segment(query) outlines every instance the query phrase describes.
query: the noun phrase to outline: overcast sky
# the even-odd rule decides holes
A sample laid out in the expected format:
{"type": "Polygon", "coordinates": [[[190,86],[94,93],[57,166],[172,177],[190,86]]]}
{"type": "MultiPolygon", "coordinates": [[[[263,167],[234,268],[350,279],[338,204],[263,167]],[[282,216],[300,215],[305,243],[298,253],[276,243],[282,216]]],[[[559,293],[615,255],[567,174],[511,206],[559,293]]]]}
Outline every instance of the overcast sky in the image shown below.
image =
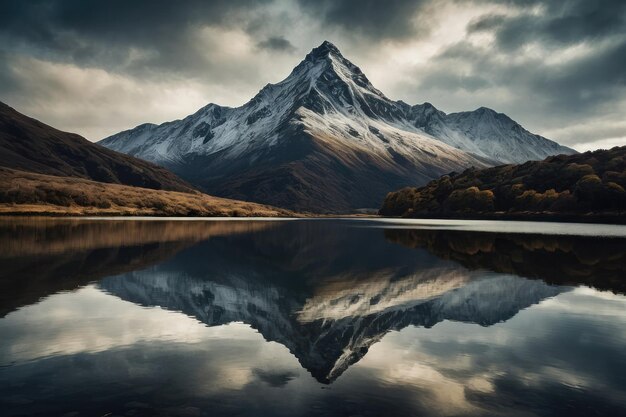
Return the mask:
{"type": "Polygon", "coordinates": [[[210,102],[237,107],[247,101],[266,84],[281,81],[310,49],[329,39],[345,56],[361,68],[375,86],[391,98],[414,104],[428,101],[447,113],[486,106],[507,114],[530,130],[580,150],[626,145],[626,0],[385,0],[218,0],[208,1],[132,0],[0,0],[0,100],[31,116],[64,130],[76,132],[94,141],[145,122],[157,123],[184,117],[210,102]]]}

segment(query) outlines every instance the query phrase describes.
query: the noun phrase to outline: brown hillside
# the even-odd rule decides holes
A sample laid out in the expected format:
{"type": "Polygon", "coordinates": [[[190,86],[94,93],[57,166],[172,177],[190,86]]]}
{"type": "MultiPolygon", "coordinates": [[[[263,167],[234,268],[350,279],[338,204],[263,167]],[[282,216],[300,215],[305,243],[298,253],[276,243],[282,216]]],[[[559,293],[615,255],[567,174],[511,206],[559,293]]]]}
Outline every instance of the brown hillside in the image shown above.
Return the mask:
{"type": "Polygon", "coordinates": [[[130,156],[113,151],[91,142],[79,135],[60,131],[39,121],[22,114],[0,101],[0,166],[24,171],[57,176],[82,178],[106,183],[121,184],[146,188],[188,192],[194,190],[191,186],[169,171],[154,164],[130,156]]]}
{"type": "Polygon", "coordinates": [[[69,215],[136,215],[159,216],[249,216],[272,217],[294,215],[289,211],[259,204],[214,197],[197,192],[193,193],[157,190],[114,184],[108,184],[76,178],[51,176],[20,171],[0,167],[0,214],[46,214],[69,215]]]}

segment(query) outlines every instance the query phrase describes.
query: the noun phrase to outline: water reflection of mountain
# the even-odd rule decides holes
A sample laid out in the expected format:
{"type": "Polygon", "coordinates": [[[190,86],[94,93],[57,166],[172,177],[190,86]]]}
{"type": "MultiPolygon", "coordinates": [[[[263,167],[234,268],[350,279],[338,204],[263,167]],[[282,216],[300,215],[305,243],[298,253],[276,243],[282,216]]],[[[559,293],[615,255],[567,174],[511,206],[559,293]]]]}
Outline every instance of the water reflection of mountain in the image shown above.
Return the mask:
{"type": "Polygon", "coordinates": [[[455,262],[441,259],[424,250],[416,252],[387,242],[380,230],[348,227],[344,223],[320,222],[295,222],[255,234],[225,235],[200,243],[157,265],[144,269],[102,279],[98,284],[102,289],[125,300],[146,306],[159,306],[184,313],[212,326],[238,321],[251,325],[267,339],[285,345],[315,378],[323,382],[331,382],[366,354],[367,350],[388,332],[412,325],[430,327],[446,319],[475,323],[485,326],[509,319],[520,310],[567,289],[513,276],[472,272],[455,262]]]}
{"type": "Polygon", "coordinates": [[[456,261],[470,270],[485,269],[501,273],[513,274],[524,277],[543,280],[549,283],[561,285],[587,285],[602,290],[608,290],[618,293],[626,294],[626,238],[601,238],[574,236],[554,236],[519,234],[504,234],[457,231],[387,229],[384,236],[390,241],[407,247],[426,250],[442,259],[456,261]]]}
{"type": "Polygon", "coordinates": [[[56,292],[72,290],[93,281],[110,294],[135,303],[180,311],[211,326],[240,321],[257,329],[265,338],[285,345],[319,381],[331,382],[367,353],[368,349],[390,331],[412,325],[429,327],[448,319],[487,326],[511,318],[522,309],[569,288],[545,284],[587,284],[622,292],[626,253],[623,240],[496,234],[424,230],[382,230],[347,221],[243,222],[117,221],[13,220],[0,223],[0,313],[5,313],[56,292]]]}

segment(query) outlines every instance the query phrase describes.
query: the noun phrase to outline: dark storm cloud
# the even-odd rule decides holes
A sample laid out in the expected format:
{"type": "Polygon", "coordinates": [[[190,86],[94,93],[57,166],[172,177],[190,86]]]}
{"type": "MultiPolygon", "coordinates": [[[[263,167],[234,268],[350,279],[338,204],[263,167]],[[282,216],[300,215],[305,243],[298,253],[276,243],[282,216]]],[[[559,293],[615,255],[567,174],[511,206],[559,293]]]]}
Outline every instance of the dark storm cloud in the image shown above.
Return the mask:
{"type": "Polygon", "coordinates": [[[282,37],[270,37],[258,43],[257,45],[260,49],[264,49],[273,51],[284,52],[294,52],[296,49],[288,40],[282,37]]]}
{"type": "Polygon", "coordinates": [[[235,26],[245,21],[245,17],[267,1],[243,0],[217,0],[209,1],[193,0],[178,2],[166,0],[134,1],[116,0],[95,2],[80,0],[35,0],[31,1],[9,0],[0,3],[0,39],[7,49],[40,57],[85,65],[103,67],[115,70],[148,70],[163,69],[185,72],[207,63],[198,53],[191,37],[192,30],[207,26],[235,26]]]}
{"type": "MultiPolygon", "coordinates": [[[[626,0],[387,0],[191,0],[176,2],[168,0],[102,1],[72,0],[0,0],[0,98],[27,113],[66,129],[77,128],[90,138],[98,138],[146,121],[157,122],[182,117],[209,101],[238,106],[254,95],[261,85],[283,78],[310,49],[326,39],[340,46],[344,55],[360,65],[376,85],[390,95],[413,103],[431,101],[447,112],[487,106],[506,112],[532,131],[549,136],[549,129],[559,125],[575,124],[586,132],[596,131],[591,126],[621,126],[626,102],[626,0]]],[[[612,141],[626,136],[626,130],[612,134],[612,141]]]]}
{"type": "Polygon", "coordinates": [[[552,68],[538,67],[539,71],[535,72],[528,80],[537,91],[542,90],[553,94],[553,98],[557,101],[559,105],[566,106],[572,110],[588,109],[592,106],[622,97],[623,91],[618,90],[626,85],[626,42],[622,42],[616,45],[604,48],[599,48],[587,55],[552,68]]]}
{"type": "Polygon", "coordinates": [[[562,46],[570,44],[601,39],[608,36],[624,34],[626,22],[626,2],[622,0],[605,0],[591,1],[587,0],[559,1],[511,1],[507,3],[522,7],[522,13],[513,16],[497,15],[487,15],[481,17],[468,26],[469,33],[479,31],[495,31],[497,42],[500,48],[508,50],[520,47],[532,42],[539,42],[555,46],[562,46]],[[532,11],[533,5],[539,7],[539,13],[532,11]]]}
{"type": "MultiPolygon", "coordinates": [[[[460,100],[475,106],[488,105],[507,112],[531,130],[560,129],[571,126],[571,134],[564,131],[562,138],[554,138],[572,144],[595,138],[579,138],[574,125],[586,126],[586,130],[599,132],[611,119],[622,126],[620,132],[612,132],[612,138],[626,137],[623,125],[617,122],[626,103],[626,2],[622,0],[587,1],[513,0],[504,2],[488,0],[475,0],[470,2],[457,1],[457,5],[473,4],[487,9],[467,25],[467,36],[458,42],[445,47],[425,64],[416,69],[416,90],[434,100],[453,105],[460,100]]],[[[598,132],[596,140],[603,139],[598,132]]]]}
{"type": "Polygon", "coordinates": [[[422,83],[427,85],[432,88],[451,90],[463,90],[472,92],[487,88],[493,85],[490,81],[483,77],[475,75],[468,75],[460,73],[455,73],[448,71],[434,71],[422,79],[422,83]]]}
{"type": "Polygon", "coordinates": [[[12,70],[9,64],[10,56],[5,51],[0,50],[0,96],[6,96],[12,93],[19,91],[19,86],[12,74],[12,70]]]}
{"type": "Polygon", "coordinates": [[[480,53],[468,45],[453,48],[441,56],[450,58],[455,52],[460,60],[469,60],[481,70],[488,70],[485,60],[490,63],[491,71],[496,77],[508,81],[522,81],[537,93],[549,94],[552,100],[571,109],[584,111],[588,107],[612,98],[619,98],[621,92],[614,87],[624,86],[626,75],[626,2],[622,0],[604,0],[594,1],[582,0],[566,1],[512,0],[507,3],[520,8],[520,12],[512,15],[485,15],[469,24],[468,33],[490,32],[494,34],[499,53],[511,58],[516,58],[519,48],[534,44],[546,50],[562,51],[566,47],[594,44],[592,50],[573,59],[547,64],[541,60],[530,59],[512,64],[494,62],[494,53],[480,53]]]}
{"type": "Polygon", "coordinates": [[[530,97],[536,105],[542,102],[549,106],[552,113],[560,113],[574,117],[603,107],[623,98],[624,91],[620,89],[626,86],[626,40],[603,48],[598,48],[575,58],[563,62],[547,63],[543,58],[530,58],[521,60],[509,59],[496,55],[488,48],[479,48],[464,42],[454,45],[446,50],[433,60],[428,71],[421,80],[421,85],[429,88],[446,90],[450,92],[461,89],[472,91],[505,86],[513,91],[519,91],[530,97]]]}
{"type": "Polygon", "coordinates": [[[419,19],[418,12],[425,8],[431,1],[425,0],[389,0],[385,1],[371,0],[299,0],[299,4],[304,12],[320,20],[324,26],[335,27],[350,33],[358,32],[359,35],[375,40],[396,39],[404,39],[414,36],[427,28],[424,23],[416,25],[414,20],[419,19]]]}

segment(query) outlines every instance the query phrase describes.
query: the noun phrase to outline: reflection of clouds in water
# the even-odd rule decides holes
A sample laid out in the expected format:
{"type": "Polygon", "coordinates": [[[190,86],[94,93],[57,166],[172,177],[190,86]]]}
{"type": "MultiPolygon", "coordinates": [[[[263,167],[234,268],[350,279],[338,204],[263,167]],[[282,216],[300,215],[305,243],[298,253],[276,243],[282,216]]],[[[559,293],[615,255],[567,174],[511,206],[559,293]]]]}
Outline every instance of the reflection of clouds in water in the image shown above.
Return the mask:
{"type": "Polygon", "coordinates": [[[603,316],[603,319],[613,318],[626,321],[625,297],[608,291],[597,291],[588,287],[577,287],[571,296],[560,297],[546,300],[541,304],[541,308],[546,309],[553,309],[564,314],[574,314],[593,317],[603,316]]]}
{"type": "MultiPolygon", "coordinates": [[[[198,407],[207,407],[217,401],[223,404],[224,410],[258,401],[276,404],[283,399],[250,391],[265,387],[292,386],[301,375],[299,364],[286,348],[279,344],[265,341],[261,335],[244,323],[233,323],[221,326],[207,327],[193,319],[158,308],[144,308],[98,291],[92,286],[75,292],[52,296],[36,305],[24,308],[0,320],[0,331],[5,337],[0,342],[0,356],[4,365],[12,358],[18,362],[0,370],[1,403],[18,405],[19,415],[32,408],[34,414],[39,404],[48,413],[66,409],[89,410],[85,400],[94,405],[101,416],[110,407],[124,407],[134,401],[160,408],[177,404],[181,398],[193,399],[198,407]],[[247,399],[240,399],[237,393],[248,392],[247,399]],[[55,383],[53,388],[44,388],[53,379],[55,383]]],[[[177,415],[178,410],[171,409],[166,415],[177,415]]],[[[314,382],[309,376],[308,385],[314,382]]]]}
{"type": "Polygon", "coordinates": [[[271,370],[254,369],[253,374],[260,380],[264,382],[273,387],[281,387],[285,386],[288,382],[294,379],[299,375],[295,373],[290,371],[271,370]]]}
{"type": "Polygon", "coordinates": [[[457,381],[444,375],[437,370],[424,364],[416,363],[411,364],[403,363],[398,363],[383,372],[383,378],[387,379],[391,384],[404,384],[412,386],[429,394],[418,397],[421,405],[429,408],[438,410],[444,415],[448,415],[460,413],[476,412],[477,408],[467,401],[465,394],[465,386],[457,381]]]}
{"type": "Polygon", "coordinates": [[[180,313],[168,311],[157,307],[145,308],[106,294],[91,285],[75,292],[52,295],[41,302],[21,309],[10,314],[0,321],[0,333],[4,336],[0,342],[0,364],[9,361],[26,361],[52,355],[66,355],[80,353],[90,353],[132,345],[139,342],[152,341],[195,343],[212,339],[251,340],[259,339],[260,336],[242,324],[235,324],[208,328],[201,323],[180,313]]]}
{"type": "Polygon", "coordinates": [[[385,377],[387,384],[407,385],[432,391],[428,399],[439,398],[442,410],[466,407],[466,411],[493,401],[506,403],[514,394],[524,398],[524,390],[531,390],[539,399],[549,397],[553,391],[566,390],[573,404],[583,396],[605,402],[602,406],[608,409],[617,404],[626,405],[626,380],[623,376],[626,368],[623,357],[623,347],[626,343],[626,335],[623,331],[626,326],[626,298],[585,288],[580,288],[543,302],[520,313],[509,321],[486,328],[471,324],[444,322],[431,329],[411,328],[389,334],[366,355],[359,365],[385,377]],[[593,312],[600,306],[600,315],[594,317],[593,312]],[[601,308],[608,301],[614,304],[601,308]],[[472,392],[482,393],[476,397],[472,392]]]}
{"type": "MultiPolygon", "coordinates": [[[[411,327],[388,334],[327,390],[318,390],[319,385],[302,369],[290,352],[278,343],[266,342],[259,333],[242,323],[208,327],[179,313],[138,306],[105,294],[91,286],[76,292],[54,295],[38,304],[16,311],[0,321],[0,331],[5,336],[0,343],[1,358],[17,358],[18,364],[0,372],[0,381],[50,380],[62,368],[64,377],[56,389],[71,396],[87,387],[104,393],[93,401],[107,401],[107,395],[119,402],[138,395],[144,402],[183,398],[194,406],[203,407],[202,401],[223,401],[226,412],[256,405],[286,404],[283,415],[300,414],[317,404],[316,412],[323,414],[345,399],[361,403],[389,398],[393,399],[392,410],[412,410],[438,415],[476,414],[507,415],[510,407],[530,409],[544,406],[549,397],[562,393],[575,402],[583,396],[600,411],[611,411],[611,405],[623,403],[626,397],[625,370],[622,351],[626,341],[626,298],[585,288],[561,294],[522,311],[511,320],[488,327],[445,320],[430,329],[411,327]],[[145,391],[108,392],[107,385],[122,382],[142,387],[145,391]],[[33,362],[27,362],[44,356],[48,358],[33,362]]],[[[47,400],[55,393],[42,390],[36,394],[47,400]]]]}

